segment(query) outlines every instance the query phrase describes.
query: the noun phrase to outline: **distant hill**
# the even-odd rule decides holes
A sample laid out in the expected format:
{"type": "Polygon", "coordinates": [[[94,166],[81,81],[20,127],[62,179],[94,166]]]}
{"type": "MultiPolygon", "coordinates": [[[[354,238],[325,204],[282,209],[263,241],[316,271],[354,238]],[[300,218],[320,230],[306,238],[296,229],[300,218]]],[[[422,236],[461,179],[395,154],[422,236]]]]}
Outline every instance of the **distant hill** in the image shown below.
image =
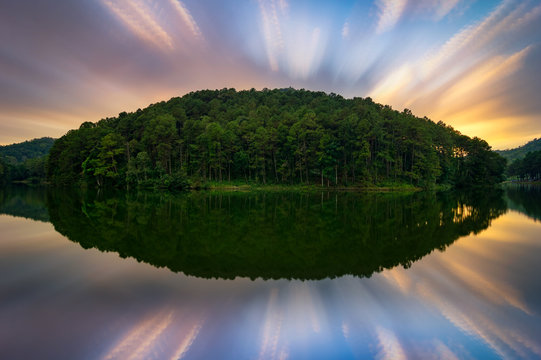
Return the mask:
{"type": "Polygon", "coordinates": [[[503,150],[496,150],[496,152],[508,160],[508,164],[509,164],[518,159],[524,158],[528,152],[541,151],[541,138],[539,139],[535,139],[522,146],[513,149],[503,150]]]}
{"type": "Polygon", "coordinates": [[[46,137],[4,146],[0,146],[0,185],[4,185],[13,182],[26,182],[39,183],[45,181],[46,169],[48,155],[55,139],[46,137]]]}
{"type": "Polygon", "coordinates": [[[48,154],[55,140],[55,139],[48,137],[45,137],[31,140],[4,146],[0,146],[0,157],[2,157],[10,163],[14,165],[24,163],[26,160],[38,158],[42,157],[48,154]]]}

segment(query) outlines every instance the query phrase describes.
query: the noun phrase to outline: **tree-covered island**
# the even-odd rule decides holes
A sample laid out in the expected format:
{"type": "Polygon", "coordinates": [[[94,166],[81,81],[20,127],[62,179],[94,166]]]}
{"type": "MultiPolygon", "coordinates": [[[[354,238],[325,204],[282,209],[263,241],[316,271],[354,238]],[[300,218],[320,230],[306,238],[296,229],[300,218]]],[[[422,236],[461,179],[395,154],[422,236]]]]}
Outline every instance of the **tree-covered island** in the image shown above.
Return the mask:
{"type": "Polygon", "coordinates": [[[417,187],[486,185],[501,182],[506,160],[492,150],[485,140],[466,136],[441,122],[435,123],[427,118],[418,118],[407,109],[402,112],[374,102],[369,98],[347,99],[339,95],[287,88],[286,89],[237,91],[232,89],[198,91],[157,103],[131,113],[123,112],[116,117],[103,119],[96,123],[85,122],[76,130],[72,130],[56,141],[51,149],[48,164],[48,181],[56,185],[86,184],[92,186],[185,188],[197,187],[210,182],[224,183],[241,182],[261,184],[295,184],[333,186],[411,185],[417,187]]]}

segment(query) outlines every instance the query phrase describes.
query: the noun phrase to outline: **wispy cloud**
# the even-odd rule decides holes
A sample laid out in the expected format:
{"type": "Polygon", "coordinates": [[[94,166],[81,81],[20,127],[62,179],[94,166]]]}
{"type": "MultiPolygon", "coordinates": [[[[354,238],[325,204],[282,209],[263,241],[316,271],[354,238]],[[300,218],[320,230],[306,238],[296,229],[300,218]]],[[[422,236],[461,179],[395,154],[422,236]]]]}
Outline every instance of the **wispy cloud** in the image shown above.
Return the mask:
{"type": "Polygon", "coordinates": [[[278,288],[272,288],[270,293],[265,320],[263,325],[263,329],[260,352],[259,353],[258,359],[278,359],[280,352],[278,351],[278,347],[281,334],[281,330],[283,319],[283,315],[278,304],[278,288]]]}
{"type": "Polygon", "coordinates": [[[123,22],[125,26],[129,28],[134,34],[143,40],[164,49],[173,49],[173,42],[171,37],[158,23],[151,15],[151,10],[144,4],[140,1],[114,0],[103,0],[103,2],[111,12],[123,22]]]}
{"type": "Polygon", "coordinates": [[[276,1],[272,0],[268,1],[264,0],[259,0],[259,5],[261,14],[263,33],[267,55],[270,67],[274,71],[278,71],[279,69],[277,57],[283,49],[284,45],[276,1]]]}
{"type": "Polygon", "coordinates": [[[341,33],[343,38],[347,38],[349,35],[349,22],[345,22],[342,28],[342,32],[341,33]]]}
{"type": "Polygon", "coordinates": [[[201,320],[192,327],[182,341],[181,340],[178,347],[170,358],[172,360],[180,360],[186,355],[190,348],[193,343],[197,337],[203,325],[203,321],[201,320]]]}
{"type": "Polygon", "coordinates": [[[377,83],[375,87],[368,93],[382,103],[390,103],[395,99],[414,82],[415,76],[413,67],[409,64],[405,64],[392,72],[381,81],[377,83]]]}
{"type": "Polygon", "coordinates": [[[121,357],[126,358],[133,358],[150,347],[153,342],[171,323],[172,319],[172,312],[168,312],[166,313],[161,313],[144,320],[130,331],[122,338],[118,342],[103,358],[105,360],[109,360],[121,357]]]}
{"type": "Polygon", "coordinates": [[[205,316],[197,310],[183,308],[183,309],[170,310],[164,309],[155,314],[144,319],[137,324],[115,343],[111,349],[101,358],[104,360],[121,359],[128,359],[165,358],[178,360],[183,358],[189,351],[192,345],[197,338],[203,326],[205,316]]]}
{"type": "Polygon", "coordinates": [[[403,360],[407,359],[407,358],[401,344],[394,333],[380,326],[377,326],[376,331],[378,340],[378,344],[379,352],[377,358],[380,359],[386,359],[403,360]]]}
{"type": "Polygon", "coordinates": [[[325,40],[323,31],[318,27],[312,29],[308,26],[299,25],[296,29],[288,33],[287,51],[284,55],[284,62],[285,69],[291,77],[305,79],[314,73],[319,67],[323,55],[325,40]]]}
{"type": "Polygon", "coordinates": [[[435,340],[435,349],[437,354],[437,358],[441,359],[450,360],[459,360],[459,357],[450,349],[444,343],[439,340],[435,340]]]}
{"type": "Polygon", "coordinates": [[[48,3],[35,2],[33,9],[41,15],[37,24],[22,2],[10,2],[0,13],[0,106],[3,110],[0,122],[0,143],[37,135],[37,123],[44,135],[57,136],[85,121],[91,121],[200,88],[293,86],[337,92],[347,96],[368,96],[399,109],[407,107],[417,114],[444,121],[469,135],[478,135],[505,147],[518,145],[526,139],[541,136],[541,124],[538,120],[541,107],[536,96],[541,90],[538,66],[541,55],[541,4],[536,0],[501,0],[488,2],[457,0],[375,0],[350,7],[323,2],[310,7],[286,0],[262,0],[237,2],[234,9],[220,1],[199,2],[184,0],[104,0],[84,2],[60,0],[48,3]],[[46,110],[59,116],[43,116],[35,110],[46,110]],[[62,126],[52,130],[60,121],[62,126]]]}
{"type": "Polygon", "coordinates": [[[443,18],[448,14],[458,5],[461,0],[440,0],[436,2],[435,7],[435,18],[437,21],[442,19],[443,18]]]}
{"type": "Polygon", "coordinates": [[[178,0],[170,0],[151,7],[145,0],[102,0],[103,3],[112,14],[116,17],[134,34],[140,39],[165,51],[171,51],[178,47],[178,39],[188,37],[182,32],[187,33],[193,38],[199,40],[204,39],[200,29],[193,17],[184,4],[178,0]],[[172,26],[179,20],[171,20],[166,17],[171,13],[177,16],[185,27],[183,32],[181,28],[172,26]]]}
{"type": "Polygon", "coordinates": [[[436,22],[441,20],[452,12],[459,7],[459,4],[464,0],[417,0],[408,4],[409,9],[407,10],[414,13],[423,14],[427,14],[436,22]]]}
{"type": "Polygon", "coordinates": [[[201,32],[197,24],[190,13],[182,2],[178,0],[168,0],[173,7],[177,13],[194,36],[198,38],[202,37],[201,32]]]}
{"type": "Polygon", "coordinates": [[[316,24],[312,24],[307,22],[291,20],[288,15],[289,4],[281,0],[259,0],[259,4],[261,19],[262,32],[269,66],[271,70],[276,72],[281,71],[286,73],[293,78],[305,79],[312,75],[319,67],[322,59],[325,48],[327,32],[316,24]]]}
{"type": "MultiPolygon", "coordinates": [[[[523,67],[527,58],[531,52],[532,46],[516,49],[517,45],[514,41],[525,28],[541,17],[541,6],[532,7],[527,4],[506,0],[497,6],[481,20],[465,27],[452,36],[441,46],[412,61],[406,62],[394,69],[390,69],[378,79],[368,93],[378,101],[395,105],[399,108],[409,107],[416,112],[421,112],[436,120],[442,119],[464,130],[461,120],[467,118],[457,113],[472,110],[489,101],[493,105],[497,98],[502,96],[501,87],[511,83],[511,77],[523,67]]],[[[493,117],[497,106],[488,107],[486,103],[483,108],[484,114],[476,113],[478,121],[493,117]]],[[[470,117],[467,121],[470,131],[473,124],[470,117]]],[[[456,3],[448,3],[444,9],[448,9],[456,3]]],[[[482,136],[487,135],[482,132],[474,135],[482,136]]],[[[485,131],[491,129],[484,124],[485,131]]]]}
{"type": "MultiPolygon", "coordinates": [[[[442,94],[445,101],[451,108],[464,107],[468,101],[474,101],[478,94],[486,94],[491,87],[516,72],[523,64],[525,59],[531,50],[531,46],[529,46],[509,56],[495,56],[485,61],[471,71],[465,74],[455,82],[451,84],[442,94]]],[[[439,113],[441,117],[450,110],[443,109],[439,113]]]]}
{"type": "Polygon", "coordinates": [[[263,25],[264,38],[270,67],[274,71],[278,71],[280,68],[280,58],[286,54],[287,56],[286,45],[283,34],[286,12],[289,7],[288,3],[282,0],[259,0],[261,14],[263,25]]]}
{"type": "Polygon", "coordinates": [[[377,0],[376,5],[379,10],[379,16],[377,25],[376,29],[376,33],[382,33],[391,30],[397,23],[400,19],[405,9],[408,0],[377,0]]]}
{"type": "Polygon", "coordinates": [[[279,0],[278,4],[279,4],[280,9],[282,12],[286,12],[288,10],[289,6],[289,4],[287,0],[279,0]]]}

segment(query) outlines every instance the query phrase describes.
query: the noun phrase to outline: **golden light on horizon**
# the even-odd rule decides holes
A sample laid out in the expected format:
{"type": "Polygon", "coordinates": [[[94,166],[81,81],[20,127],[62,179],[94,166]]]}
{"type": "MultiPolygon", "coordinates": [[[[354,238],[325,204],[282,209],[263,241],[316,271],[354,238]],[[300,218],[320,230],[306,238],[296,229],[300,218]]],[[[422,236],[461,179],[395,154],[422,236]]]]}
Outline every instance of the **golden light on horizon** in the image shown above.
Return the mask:
{"type": "Polygon", "coordinates": [[[457,0],[433,3],[425,2],[378,0],[367,2],[346,1],[334,4],[304,5],[295,1],[267,0],[236,2],[234,7],[217,1],[204,2],[169,0],[165,2],[112,0],[99,0],[82,4],[63,0],[46,6],[37,4],[31,9],[16,3],[7,4],[0,15],[0,36],[3,54],[0,59],[0,145],[43,136],[57,137],[86,121],[96,121],[192,91],[234,87],[238,89],[290,87],[338,93],[348,97],[368,97],[399,110],[409,108],[417,116],[445,122],[467,135],[483,137],[495,148],[515,147],[541,135],[541,106],[537,95],[541,90],[541,80],[538,65],[541,58],[541,5],[534,1],[489,1],[472,4],[457,0]]]}

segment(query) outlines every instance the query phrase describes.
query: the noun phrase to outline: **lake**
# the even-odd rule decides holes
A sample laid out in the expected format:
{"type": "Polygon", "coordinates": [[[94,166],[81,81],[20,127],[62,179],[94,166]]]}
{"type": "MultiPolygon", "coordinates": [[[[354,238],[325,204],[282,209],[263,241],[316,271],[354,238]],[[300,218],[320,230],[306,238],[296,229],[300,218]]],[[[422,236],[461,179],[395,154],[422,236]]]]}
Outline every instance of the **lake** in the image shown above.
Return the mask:
{"type": "Polygon", "coordinates": [[[398,194],[251,192],[198,192],[186,194],[85,192],[19,187],[0,189],[0,358],[5,359],[391,359],[541,358],[541,188],[510,186],[502,189],[462,192],[398,194]]]}

